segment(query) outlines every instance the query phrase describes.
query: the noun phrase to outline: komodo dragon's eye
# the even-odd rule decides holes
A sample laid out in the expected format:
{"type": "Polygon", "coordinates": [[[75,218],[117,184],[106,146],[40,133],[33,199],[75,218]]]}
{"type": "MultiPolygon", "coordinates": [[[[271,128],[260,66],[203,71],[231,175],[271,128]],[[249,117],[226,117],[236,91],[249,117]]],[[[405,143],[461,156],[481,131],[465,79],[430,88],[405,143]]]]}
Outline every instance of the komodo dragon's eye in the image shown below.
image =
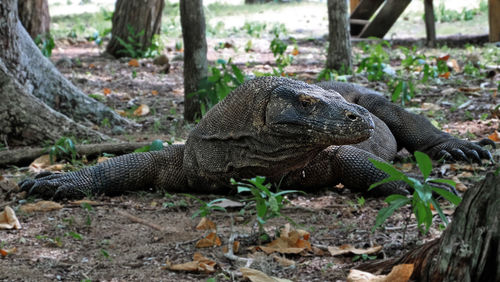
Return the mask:
{"type": "Polygon", "coordinates": [[[299,101],[301,106],[305,108],[307,108],[315,104],[319,101],[319,99],[309,96],[305,94],[301,94],[300,96],[299,94],[299,101]]]}

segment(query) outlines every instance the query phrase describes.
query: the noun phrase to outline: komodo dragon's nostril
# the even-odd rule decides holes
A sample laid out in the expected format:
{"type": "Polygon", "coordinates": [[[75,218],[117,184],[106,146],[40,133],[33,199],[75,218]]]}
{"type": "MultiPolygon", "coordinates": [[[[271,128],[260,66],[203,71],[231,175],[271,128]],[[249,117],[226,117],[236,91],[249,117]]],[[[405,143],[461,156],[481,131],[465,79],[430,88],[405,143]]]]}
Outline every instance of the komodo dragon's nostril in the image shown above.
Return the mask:
{"type": "Polygon", "coordinates": [[[347,112],[345,113],[347,117],[348,118],[353,121],[356,121],[359,117],[359,116],[349,111],[345,111],[347,112]]]}

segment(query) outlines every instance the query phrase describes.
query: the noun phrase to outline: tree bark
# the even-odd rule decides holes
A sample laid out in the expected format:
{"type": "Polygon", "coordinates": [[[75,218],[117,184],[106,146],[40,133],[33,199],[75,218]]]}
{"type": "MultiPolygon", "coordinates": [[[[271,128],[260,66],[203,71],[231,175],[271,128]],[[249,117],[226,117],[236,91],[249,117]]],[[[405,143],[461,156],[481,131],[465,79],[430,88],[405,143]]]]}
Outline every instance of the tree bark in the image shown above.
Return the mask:
{"type": "Polygon", "coordinates": [[[500,281],[500,174],[488,173],[485,180],[479,186],[467,190],[461,203],[455,212],[453,220],[440,238],[432,241],[406,254],[399,258],[363,267],[361,269],[370,271],[375,269],[388,271],[395,265],[406,263],[414,263],[414,269],[412,279],[419,281],[500,281]]]}
{"type": "Polygon", "coordinates": [[[141,51],[146,51],[151,45],[153,36],[160,33],[162,12],[165,4],[164,0],[117,0],[115,6],[115,10],[113,14],[112,21],[111,39],[107,46],[106,51],[115,57],[121,57],[130,56],[125,47],[118,39],[119,38],[141,51]]]}
{"type": "Polygon", "coordinates": [[[48,0],[19,0],[18,3],[19,18],[22,24],[26,30],[30,35],[32,39],[36,39],[37,36],[47,34],[50,32],[50,17],[48,5],[48,0]]]}
{"type": "Polygon", "coordinates": [[[0,134],[3,142],[11,140],[14,144],[35,144],[45,140],[53,140],[63,135],[87,136],[93,140],[105,139],[106,136],[78,125],[73,121],[99,124],[106,118],[112,126],[119,125],[131,125],[135,124],[120,116],[116,112],[86,95],[68,81],[40,51],[36,46],[20,22],[17,15],[17,2],[13,0],[1,0],[0,8],[0,63],[3,67],[2,88],[0,95],[4,109],[9,109],[9,114],[2,112],[9,120],[4,120],[0,129],[0,134]],[[38,105],[40,109],[32,108],[31,105],[38,105]],[[21,97],[11,97],[16,93],[21,97]],[[38,125],[40,130],[32,128],[38,125]],[[33,120],[28,119],[33,114],[33,120]],[[14,89],[17,92],[11,93],[14,89]]]}
{"type": "Polygon", "coordinates": [[[488,2],[489,28],[489,38],[490,42],[499,42],[500,40],[500,0],[489,0],[488,2]]]}
{"type": "Polygon", "coordinates": [[[87,128],[77,123],[65,116],[55,111],[28,92],[10,73],[10,72],[0,59],[0,95],[3,101],[0,105],[0,142],[7,146],[12,145],[19,145],[40,144],[48,140],[56,140],[62,136],[74,136],[78,138],[96,141],[100,141],[110,139],[96,131],[87,128]]]}
{"type": "Polygon", "coordinates": [[[208,68],[207,55],[207,45],[205,33],[205,20],[202,0],[180,0],[180,6],[181,22],[184,46],[184,119],[191,122],[197,118],[201,118],[200,101],[197,95],[189,96],[198,90],[199,83],[207,77],[208,68]]]}
{"type": "Polygon", "coordinates": [[[425,21],[427,44],[428,47],[435,47],[436,38],[435,21],[433,2],[433,0],[424,0],[425,21]]]}
{"type": "Polygon", "coordinates": [[[328,6],[329,30],[329,44],[326,67],[329,69],[342,70],[346,73],[350,72],[352,68],[351,52],[350,33],[349,16],[347,10],[347,2],[344,0],[328,0],[327,4],[328,6]]]}

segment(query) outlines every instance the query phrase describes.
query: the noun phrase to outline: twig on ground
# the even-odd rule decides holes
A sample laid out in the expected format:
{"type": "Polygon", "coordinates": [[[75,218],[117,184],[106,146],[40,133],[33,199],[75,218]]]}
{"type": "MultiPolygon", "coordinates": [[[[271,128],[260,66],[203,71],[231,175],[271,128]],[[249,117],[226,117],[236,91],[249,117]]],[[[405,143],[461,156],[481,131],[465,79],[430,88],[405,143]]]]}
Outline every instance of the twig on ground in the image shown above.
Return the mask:
{"type": "Polygon", "coordinates": [[[166,232],[166,230],[162,227],[153,223],[149,222],[145,220],[132,215],[124,211],[118,210],[116,210],[119,214],[126,217],[132,221],[136,223],[142,224],[157,230],[159,231],[166,232]]]}
{"type": "Polygon", "coordinates": [[[233,247],[234,245],[234,241],[238,236],[238,235],[234,230],[234,221],[232,215],[231,217],[231,235],[228,242],[228,251],[223,255],[228,259],[234,261],[238,261],[245,262],[245,267],[249,268],[253,262],[253,258],[245,258],[237,256],[234,253],[233,247]]]}

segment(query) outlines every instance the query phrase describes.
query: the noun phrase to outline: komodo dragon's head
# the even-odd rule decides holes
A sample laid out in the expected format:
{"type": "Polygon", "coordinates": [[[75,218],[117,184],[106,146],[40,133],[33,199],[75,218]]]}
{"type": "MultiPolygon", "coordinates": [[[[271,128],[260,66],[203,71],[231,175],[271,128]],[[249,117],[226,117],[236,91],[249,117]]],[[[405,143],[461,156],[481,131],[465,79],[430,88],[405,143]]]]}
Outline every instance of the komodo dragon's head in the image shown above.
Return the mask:
{"type": "Polygon", "coordinates": [[[338,145],[358,143],[369,138],[374,130],[374,125],[369,113],[365,108],[346,102],[342,96],[336,92],[325,90],[319,87],[286,79],[281,79],[284,83],[274,88],[270,93],[266,107],[264,123],[268,131],[278,135],[295,137],[300,136],[312,143],[332,145],[338,145]]]}
{"type": "Polygon", "coordinates": [[[353,144],[368,139],[374,130],[374,124],[367,110],[357,105],[346,102],[338,93],[292,79],[273,77],[260,77],[246,82],[231,93],[221,102],[210,110],[191,133],[186,143],[185,164],[196,166],[210,174],[215,172],[228,173],[232,171],[238,173],[243,171],[261,175],[276,175],[304,165],[312,159],[318,152],[331,145],[353,144]]]}

